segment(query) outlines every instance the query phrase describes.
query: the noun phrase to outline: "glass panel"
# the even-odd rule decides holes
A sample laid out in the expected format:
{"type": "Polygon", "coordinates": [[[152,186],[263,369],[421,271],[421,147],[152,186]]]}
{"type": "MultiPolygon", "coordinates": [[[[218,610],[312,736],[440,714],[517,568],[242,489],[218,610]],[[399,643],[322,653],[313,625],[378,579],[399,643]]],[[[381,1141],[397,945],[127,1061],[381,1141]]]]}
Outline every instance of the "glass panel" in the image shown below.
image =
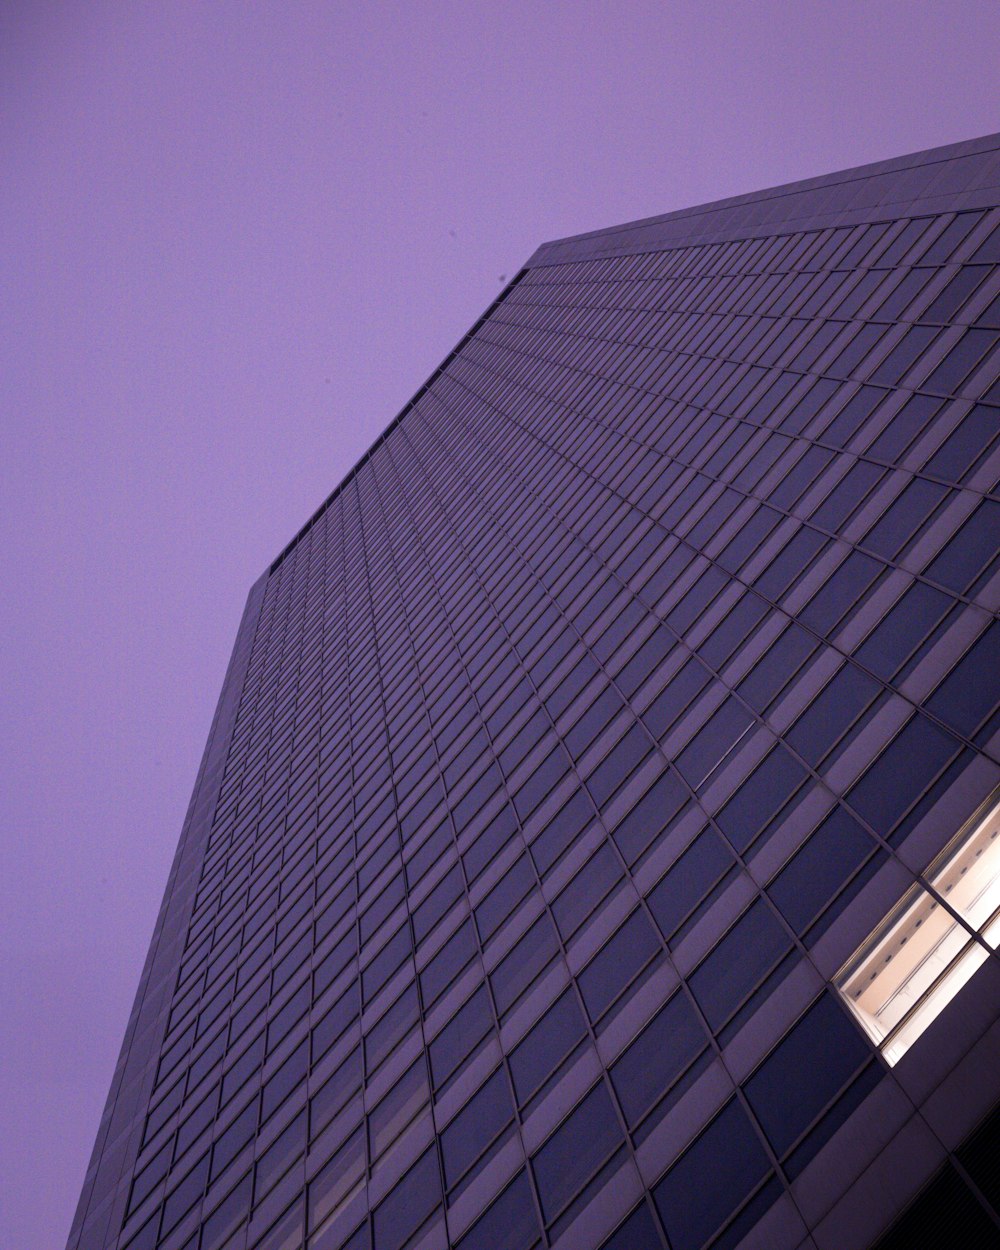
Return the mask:
{"type": "Polygon", "coordinates": [[[927,873],[929,881],[986,941],[995,949],[1000,941],[1000,801],[990,808],[982,819],[975,822],[950,845],[927,873]]]}
{"type": "MultiPolygon", "coordinates": [[[[894,1064],[948,1004],[987,957],[987,952],[922,885],[914,885],[838,976],[836,985],[873,1040],[879,1043],[889,1064],[894,1064]]],[[[1000,804],[995,804],[988,814],[955,839],[928,873],[928,879],[963,917],[994,946],[1000,934],[1000,841],[1000,804]]]]}

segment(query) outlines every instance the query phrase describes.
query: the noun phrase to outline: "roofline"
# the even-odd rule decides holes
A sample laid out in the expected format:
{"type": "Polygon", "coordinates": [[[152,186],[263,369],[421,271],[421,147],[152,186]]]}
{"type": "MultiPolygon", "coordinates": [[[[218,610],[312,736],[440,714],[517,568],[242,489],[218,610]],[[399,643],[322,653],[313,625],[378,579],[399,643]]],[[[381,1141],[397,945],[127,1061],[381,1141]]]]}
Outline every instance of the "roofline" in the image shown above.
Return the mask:
{"type": "Polygon", "coordinates": [[[426,380],[364,453],[344,475],[338,484],[271,563],[266,571],[267,576],[273,573],[335,500],[340,493],[424,395],[471,338],[527,272],[526,268],[521,268],[426,380]]]}
{"type": "Polygon", "coordinates": [[[268,567],[266,575],[272,575],[443,372],[529,269],[581,260],[789,232],[840,225],[851,225],[903,216],[995,206],[1000,196],[1000,132],[919,152],[549,242],[541,245],[309,518],[268,567]],[[760,206],[756,214],[747,210],[754,203],[760,206]],[[800,197],[801,203],[789,205],[791,197],[800,197]]]}
{"type": "Polygon", "coordinates": [[[687,245],[716,242],[837,225],[852,225],[909,214],[936,213],[996,205],[1000,180],[1000,132],[890,159],[547,242],[541,245],[524,266],[530,268],[687,245]]]}

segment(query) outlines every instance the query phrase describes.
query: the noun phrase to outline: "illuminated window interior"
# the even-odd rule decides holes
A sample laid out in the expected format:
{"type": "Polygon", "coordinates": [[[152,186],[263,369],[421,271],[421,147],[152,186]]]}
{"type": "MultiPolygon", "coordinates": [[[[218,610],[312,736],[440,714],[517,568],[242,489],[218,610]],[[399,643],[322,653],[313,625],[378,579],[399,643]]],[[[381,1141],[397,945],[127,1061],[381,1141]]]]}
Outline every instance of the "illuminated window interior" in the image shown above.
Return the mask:
{"type": "MultiPolygon", "coordinates": [[[[914,885],[841,971],[836,980],[837,987],[890,1064],[894,1065],[989,956],[983,946],[923,885],[914,885]]],[[[938,894],[993,948],[1000,939],[1000,803],[995,803],[989,811],[953,840],[925,875],[938,894]]]]}

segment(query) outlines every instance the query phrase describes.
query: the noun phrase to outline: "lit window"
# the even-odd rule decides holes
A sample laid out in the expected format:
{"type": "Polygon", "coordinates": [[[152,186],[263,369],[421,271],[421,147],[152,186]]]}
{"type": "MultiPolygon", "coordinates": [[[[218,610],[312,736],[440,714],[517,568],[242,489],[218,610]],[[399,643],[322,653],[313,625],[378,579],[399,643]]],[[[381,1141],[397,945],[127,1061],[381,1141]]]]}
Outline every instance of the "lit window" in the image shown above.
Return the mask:
{"type": "MultiPolygon", "coordinates": [[[[835,978],[838,989],[890,1064],[895,1064],[988,957],[983,945],[922,885],[914,885],[835,978]]],[[[1000,939],[1000,803],[995,804],[947,847],[925,875],[938,894],[993,948],[1000,939]]]]}

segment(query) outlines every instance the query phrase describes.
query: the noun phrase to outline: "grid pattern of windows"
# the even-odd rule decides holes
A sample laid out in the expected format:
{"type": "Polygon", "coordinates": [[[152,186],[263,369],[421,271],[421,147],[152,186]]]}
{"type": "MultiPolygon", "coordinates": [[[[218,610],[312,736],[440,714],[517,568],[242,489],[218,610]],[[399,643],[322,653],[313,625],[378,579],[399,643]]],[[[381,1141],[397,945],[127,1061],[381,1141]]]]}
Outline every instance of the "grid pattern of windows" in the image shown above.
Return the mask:
{"type": "Polygon", "coordinates": [[[796,1181],[857,1108],[894,1075],[834,992],[823,952],[842,922],[886,880],[914,883],[958,826],[1000,783],[1000,212],[975,209],[533,266],[523,272],[270,571],[266,581],[122,1217],[109,1243],[127,1250],[405,1250],[733,1246],[773,1210],[798,1203],[796,1181]]]}

